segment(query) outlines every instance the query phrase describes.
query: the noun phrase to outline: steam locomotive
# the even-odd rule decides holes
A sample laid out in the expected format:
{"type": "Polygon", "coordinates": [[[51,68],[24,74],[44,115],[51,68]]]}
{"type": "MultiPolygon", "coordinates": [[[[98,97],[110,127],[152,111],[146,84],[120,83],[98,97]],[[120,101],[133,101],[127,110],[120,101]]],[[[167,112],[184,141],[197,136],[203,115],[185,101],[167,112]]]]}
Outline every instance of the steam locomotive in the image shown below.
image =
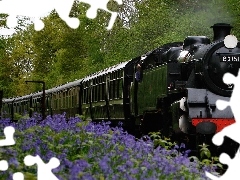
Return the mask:
{"type": "Polygon", "coordinates": [[[240,54],[240,43],[234,48],[227,48],[224,43],[224,38],[231,33],[232,26],[225,23],[217,23],[212,26],[214,37],[212,41],[207,36],[189,36],[182,42],[175,42],[166,44],[145,54],[95,73],[73,82],[40,92],[20,97],[11,98],[2,100],[2,107],[1,111],[2,118],[9,117],[14,121],[14,114],[27,111],[31,117],[33,112],[42,112],[43,116],[66,112],[68,116],[83,115],[88,119],[95,121],[99,121],[106,120],[116,124],[121,121],[125,129],[131,133],[137,133],[146,134],[153,131],[161,131],[162,134],[182,134],[194,137],[198,134],[206,135],[216,133],[226,126],[234,123],[234,116],[230,108],[221,111],[216,108],[216,100],[220,99],[225,100],[229,100],[233,89],[233,85],[227,85],[223,83],[222,77],[227,72],[237,75],[240,64],[239,60],[240,54]]]}

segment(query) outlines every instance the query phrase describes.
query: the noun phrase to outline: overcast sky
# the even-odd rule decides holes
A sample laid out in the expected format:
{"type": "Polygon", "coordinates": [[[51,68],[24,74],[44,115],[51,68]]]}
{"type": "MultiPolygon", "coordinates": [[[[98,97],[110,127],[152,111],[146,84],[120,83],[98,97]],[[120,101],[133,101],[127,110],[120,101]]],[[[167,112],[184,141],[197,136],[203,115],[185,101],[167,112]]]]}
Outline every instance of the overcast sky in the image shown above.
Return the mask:
{"type": "Polygon", "coordinates": [[[14,29],[2,28],[0,28],[0,35],[12,35],[14,33],[14,29]]]}

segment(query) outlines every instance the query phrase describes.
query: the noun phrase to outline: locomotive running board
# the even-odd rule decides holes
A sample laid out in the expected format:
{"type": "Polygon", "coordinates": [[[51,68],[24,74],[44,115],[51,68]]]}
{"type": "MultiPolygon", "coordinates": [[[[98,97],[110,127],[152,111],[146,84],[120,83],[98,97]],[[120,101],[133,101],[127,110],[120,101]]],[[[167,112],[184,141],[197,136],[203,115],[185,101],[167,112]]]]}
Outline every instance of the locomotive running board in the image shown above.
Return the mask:
{"type": "Polygon", "coordinates": [[[192,124],[195,126],[199,125],[199,123],[208,122],[214,123],[216,125],[217,129],[216,128],[216,133],[220,131],[227,126],[231,125],[231,124],[235,123],[235,119],[231,118],[193,118],[192,120],[192,124]]]}

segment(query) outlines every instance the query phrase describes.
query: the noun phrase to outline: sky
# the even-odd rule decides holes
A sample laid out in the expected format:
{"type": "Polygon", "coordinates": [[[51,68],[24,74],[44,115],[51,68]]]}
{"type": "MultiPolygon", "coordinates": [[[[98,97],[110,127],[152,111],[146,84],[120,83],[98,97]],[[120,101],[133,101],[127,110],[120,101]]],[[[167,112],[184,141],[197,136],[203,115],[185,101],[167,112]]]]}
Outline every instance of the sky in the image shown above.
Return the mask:
{"type": "Polygon", "coordinates": [[[0,28],[0,35],[5,35],[3,36],[7,35],[11,35],[16,31],[12,28],[13,29],[5,28],[0,28]]]}

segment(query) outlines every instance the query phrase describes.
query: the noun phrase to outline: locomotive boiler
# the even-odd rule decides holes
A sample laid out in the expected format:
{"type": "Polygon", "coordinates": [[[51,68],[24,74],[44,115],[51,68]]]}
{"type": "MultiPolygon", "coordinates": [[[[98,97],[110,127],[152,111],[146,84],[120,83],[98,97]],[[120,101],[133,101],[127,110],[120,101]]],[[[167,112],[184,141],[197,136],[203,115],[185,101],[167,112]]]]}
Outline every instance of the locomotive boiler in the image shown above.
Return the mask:
{"type": "Polygon", "coordinates": [[[228,72],[236,75],[240,66],[240,45],[237,41],[236,47],[230,48],[225,46],[224,38],[231,33],[232,26],[224,23],[217,23],[212,26],[214,36],[212,42],[207,36],[189,36],[182,42],[175,42],[166,44],[145,54],[127,61],[105,69],[73,82],[50,89],[46,91],[46,99],[42,100],[42,92],[35,93],[20,97],[3,99],[2,110],[2,117],[10,117],[14,121],[14,113],[21,113],[25,111],[31,111],[41,112],[41,102],[45,102],[47,111],[45,115],[50,115],[58,113],[66,112],[68,116],[74,116],[77,114],[84,115],[87,120],[98,121],[106,120],[116,124],[120,121],[123,123],[123,127],[130,133],[143,135],[155,131],[161,131],[162,134],[170,136],[188,135],[188,137],[194,141],[198,135],[210,135],[216,133],[226,126],[234,122],[234,117],[230,108],[221,111],[216,108],[216,100],[220,99],[229,101],[233,88],[233,84],[224,84],[222,79],[224,74],[228,72]]]}

